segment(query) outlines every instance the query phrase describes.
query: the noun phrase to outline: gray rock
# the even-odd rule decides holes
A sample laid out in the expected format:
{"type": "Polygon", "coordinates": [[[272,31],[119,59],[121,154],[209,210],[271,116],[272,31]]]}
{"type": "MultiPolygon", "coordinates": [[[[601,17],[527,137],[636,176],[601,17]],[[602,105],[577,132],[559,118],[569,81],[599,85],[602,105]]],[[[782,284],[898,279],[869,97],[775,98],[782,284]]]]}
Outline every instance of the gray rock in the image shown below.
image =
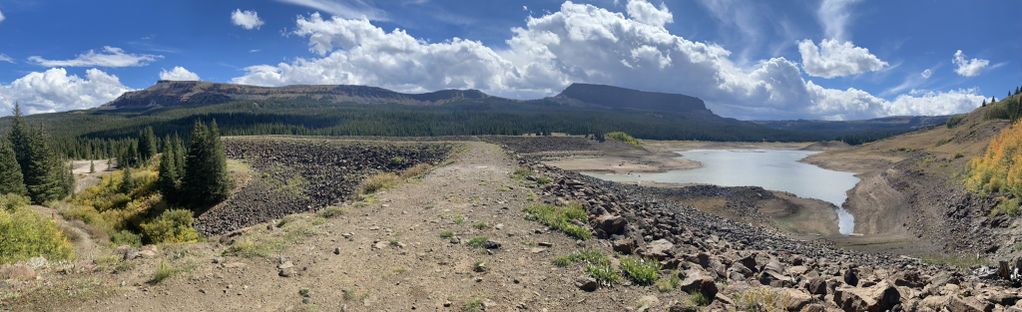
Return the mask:
{"type": "Polygon", "coordinates": [[[591,292],[595,291],[600,287],[599,282],[595,279],[591,277],[585,276],[587,277],[581,277],[577,279],[575,283],[578,288],[582,290],[587,292],[591,292]]]}

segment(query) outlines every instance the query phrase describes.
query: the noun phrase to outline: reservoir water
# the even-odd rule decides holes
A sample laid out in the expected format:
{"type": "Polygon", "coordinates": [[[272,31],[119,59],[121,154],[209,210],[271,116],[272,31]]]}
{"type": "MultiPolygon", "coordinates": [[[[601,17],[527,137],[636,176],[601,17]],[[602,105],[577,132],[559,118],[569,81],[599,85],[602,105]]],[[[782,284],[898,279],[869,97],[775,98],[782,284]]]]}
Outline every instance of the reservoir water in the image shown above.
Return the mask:
{"type": "Polygon", "coordinates": [[[703,167],[687,170],[675,170],[657,173],[641,173],[619,174],[589,172],[585,174],[608,180],[623,182],[648,181],[664,183],[695,184],[710,184],[724,186],[758,186],[766,189],[790,192],[800,197],[820,199],[837,205],[838,225],[840,233],[847,235],[852,234],[854,229],[854,217],[841,206],[847,198],[846,192],[854,187],[860,181],[853,173],[830,170],[799,161],[817,152],[800,150],[766,149],[705,149],[678,152],[682,158],[700,162],[703,167]]]}

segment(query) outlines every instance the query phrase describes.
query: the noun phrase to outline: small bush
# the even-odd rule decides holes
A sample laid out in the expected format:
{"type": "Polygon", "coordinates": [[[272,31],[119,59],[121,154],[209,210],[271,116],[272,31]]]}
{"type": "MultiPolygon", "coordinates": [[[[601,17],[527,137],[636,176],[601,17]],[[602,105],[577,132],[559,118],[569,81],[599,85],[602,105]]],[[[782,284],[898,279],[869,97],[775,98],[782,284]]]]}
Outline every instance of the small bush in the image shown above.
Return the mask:
{"type": "Polygon", "coordinates": [[[3,195],[0,195],[0,209],[4,210],[8,212],[14,212],[16,208],[23,207],[29,205],[31,201],[27,197],[15,194],[7,194],[3,195]]]}
{"type": "Polygon", "coordinates": [[[401,179],[394,173],[387,172],[374,175],[367,178],[361,183],[358,189],[358,193],[361,195],[369,195],[393,186],[397,184],[401,179]]]}
{"type": "Polygon", "coordinates": [[[946,127],[950,129],[950,128],[954,128],[961,124],[961,122],[965,119],[966,115],[954,115],[949,118],[946,122],[946,127]]]}
{"type": "Polygon", "coordinates": [[[610,132],[605,134],[606,137],[615,140],[623,142],[627,144],[635,146],[639,146],[640,142],[636,139],[630,135],[624,132],[619,131],[610,132]]]}
{"type": "Polygon", "coordinates": [[[611,285],[618,282],[619,276],[618,272],[612,268],[612,266],[608,264],[604,265],[592,264],[588,264],[586,267],[587,274],[597,280],[600,284],[605,285],[611,285]]]}
{"type": "Polygon", "coordinates": [[[163,261],[161,261],[157,267],[150,282],[154,284],[160,283],[169,278],[175,275],[181,271],[175,268],[163,261]]]}
{"type": "MultiPolygon", "coordinates": [[[[767,287],[756,287],[738,293],[735,298],[735,303],[739,310],[754,312],[781,311],[786,310],[788,306],[792,306],[794,302],[792,298],[786,294],[767,287]]],[[[707,305],[709,300],[705,300],[707,305]]]]}
{"type": "Polygon", "coordinates": [[[125,230],[117,231],[110,235],[111,242],[116,245],[142,246],[142,236],[138,234],[125,230]]]}
{"type": "Polygon", "coordinates": [[[319,211],[318,215],[323,218],[327,218],[328,219],[338,217],[343,215],[347,213],[347,212],[344,208],[335,206],[329,206],[319,211]]]}
{"type": "Polygon", "coordinates": [[[192,211],[181,209],[166,210],[157,218],[149,222],[141,224],[142,231],[146,240],[151,243],[170,243],[195,242],[199,240],[199,236],[193,225],[192,211]]]}
{"type": "Polygon", "coordinates": [[[440,238],[445,239],[449,239],[453,237],[454,236],[454,232],[450,230],[442,230],[440,233],[440,238]]]}
{"type": "Polygon", "coordinates": [[[488,237],[482,236],[478,236],[473,238],[466,244],[469,246],[475,248],[481,248],[485,247],[486,242],[489,240],[488,237]]]}
{"type": "Polygon", "coordinates": [[[422,176],[432,168],[431,164],[421,163],[422,164],[417,164],[411,167],[404,170],[400,172],[400,177],[406,179],[418,177],[422,176]]]}
{"type": "Polygon", "coordinates": [[[610,264],[609,258],[600,251],[591,249],[584,249],[580,250],[577,250],[568,255],[558,257],[554,259],[554,265],[561,267],[565,267],[574,264],[580,263],[593,264],[605,266],[610,264]]]}
{"type": "MultiPolygon", "coordinates": [[[[704,294],[697,292],[689,294],[689,302],[696,306],[706,306],[712,303],[711,298],[707,298],[704,294]]],[[[765,310],[768,311],[785,311],[787,307],[783,306],[778,310],[772,309],[765,310]]],[[[756,310],[748,310],[751,311],[758,311],[756,310]]]]}
{"type": "Polygon", "coordinates": [[[622,259],[620,264],[621,270],[627,277],[637,284],[644,285],[649,285],[654,283],[659,277],[660,263],[656,260],[633,257],[626,257],[622,259]]]}
{"type": "Polygon", "coordinates": [[[490,226],[490,225],[483,221],[479,221],[473,225],[474,228],[478,230],[485,230],[489,228],[490,226]]]}
{"type": "Polygon", "coordinates": [[[679,285],[681,281],[677,271],[671,271],[669,278],[658,279],[655,284],[658,291],[663,292],[669,292],[675,290],[679,285]]]}
{"type": "Polygon", "coordinates": [[[406,163],[406,159],[404,157],[400,156],[395,156],[390,159],[390,165],[394,166],[398,166],[402,165],[406,163]]]}
{"type": "Polygon", "coordinates": [[[56,223],[25,207],[19,207],[9,211],[5,209],[0,209],[0,263],[11,263],[28,259],[34,257],[41,256],[51,260],[61,260],[73,258],[73,250],[71,245],[56,223]]]}
{"type": "Polygon", "coordinates": [[[587,227],[578,224],[584,224],[588,219],[588,215],[586,211],[580,204],[574,203],[564,207],[545,204],[537,204],[531,205],[525,209],[531,218],[541,222],[549,227],[579,239],[588,239],[592,237],[591,231],[587,227]]]}

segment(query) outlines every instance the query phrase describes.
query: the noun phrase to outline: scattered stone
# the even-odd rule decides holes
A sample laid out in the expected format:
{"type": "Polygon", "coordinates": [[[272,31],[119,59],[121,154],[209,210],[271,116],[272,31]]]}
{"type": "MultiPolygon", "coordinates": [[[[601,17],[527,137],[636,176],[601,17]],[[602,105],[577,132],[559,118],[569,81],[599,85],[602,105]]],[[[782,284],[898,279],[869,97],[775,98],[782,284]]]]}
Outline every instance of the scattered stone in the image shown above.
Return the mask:
{"type": "Polygon", "coordinates": [[[675,245],[669,241],[665,239],[660,239],[651,242],[644,247],[640,252],[641,255],[652,258],[655,258],[659,260],[665,260],[671,257],[671,251],[675,245]]]}
{"type": "Polygon", "coordinates": [[[538,246],[545,247],[553,247],[553,243],[548,242],[544,241],[542,242],[537,243],[538,246]]]}
{"type": "Polygon", "coordinates": [[[601,216],[597,217],[595,221],[598,229],[601,230],[608,235],[613,235],[622,234],[625,230],[627,224],[627,220],[623,217],[619,215],[606,214],[601,216]]]}
{"type": "Polygon", "coordinates": [[[714,278],[705,273],[701,270],[697,269],[691,269],[683,272],[684,277],[679,284],[679,289],[688,293],[699,292],[706,298],[714,298],[718,291],[714,278]]]}
{"type": "Polygon", "coordinates": [[[335,247],[334,251],[333,249],[333,254],[338,255],[342,254],[341,253],[341,251],[340,247],[335,247]]]}
{"type": "Polygon", "coordinates": [[[597,290],[600,286],[597,280],[593,278],[588,276],[584,276],[576,279],[576,286],[580,289],[587,292],[592,292],[597,290]]]}

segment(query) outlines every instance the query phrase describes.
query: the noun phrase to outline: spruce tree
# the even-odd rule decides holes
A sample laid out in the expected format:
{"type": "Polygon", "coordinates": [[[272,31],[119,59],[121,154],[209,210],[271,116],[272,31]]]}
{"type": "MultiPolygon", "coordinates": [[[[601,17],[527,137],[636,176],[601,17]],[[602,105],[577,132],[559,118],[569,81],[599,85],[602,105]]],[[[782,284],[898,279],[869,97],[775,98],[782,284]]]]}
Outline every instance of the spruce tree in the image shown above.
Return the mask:
{"type": "Polygon", "coordinates": [[[94,160],[90,160],[90,164],[89,173],[95,173],[95,165],[94,160]]]}
{"type": "Polygon", "coordinates": [[[16,105],[14,111],[9,138],[22,173],[24,182],[27,192],[33,203],[40,204],[50,200],[60,199],[70,194],[65,175],[66,166],[51,148],[48,136],[40,129],[32,129],[21,114],[20,106],[16,105]]]}
{"type": "Polygon", "coordinates": [[[175,201],[178,193],[178,173],[174,148],[174,144],[171,143],[169,136],[164,142],[159,166],[158,173],[158,187],[163,195],[163,197],[169,201],[175,201]]]}
{"type": "Polygon", "coordinates": [[[9,194],[11,193],[21,195],[25,195],[27,191],[25,187],[22,174],[13,149],[9,142],[4,138],[0,138],[0,195],[9,194]]]}
{"type": "Polygon", "coordinates": [[[138,140],[138,152],[140,160],[140,163],[146,163],[153,157],[157,154],[157,141],[152,127],[147,127],[140,132],[138,140]]]}
{"type": "Polygon", "coordinates": [[[185,174],[182,178],[181,199],[194,208],[201,209],[207,208],[225,199],[229,195],[230,183],[226,170],[226,156],[219,135],[219,130],[214,120],[209,128],[200,122],[196,122],[192,135],[191,144],[186,159],[185,174]]]}
{"type": "Polygon", "coordinates": [[[132,190],[133,190],[135,186],[135,182],[131,172],[129,168],[125,167],[122,172],[122,182],[120,186],[120,192],[126,194],[130,194],[132,190]]]}
{"type": "Polygon", "coordinates": [[[176,171],[176,176],[180,179],[185,175],[186,153],[183,141],[176,133],[173,139],[173,149],[174,163],[176,171]]]}

